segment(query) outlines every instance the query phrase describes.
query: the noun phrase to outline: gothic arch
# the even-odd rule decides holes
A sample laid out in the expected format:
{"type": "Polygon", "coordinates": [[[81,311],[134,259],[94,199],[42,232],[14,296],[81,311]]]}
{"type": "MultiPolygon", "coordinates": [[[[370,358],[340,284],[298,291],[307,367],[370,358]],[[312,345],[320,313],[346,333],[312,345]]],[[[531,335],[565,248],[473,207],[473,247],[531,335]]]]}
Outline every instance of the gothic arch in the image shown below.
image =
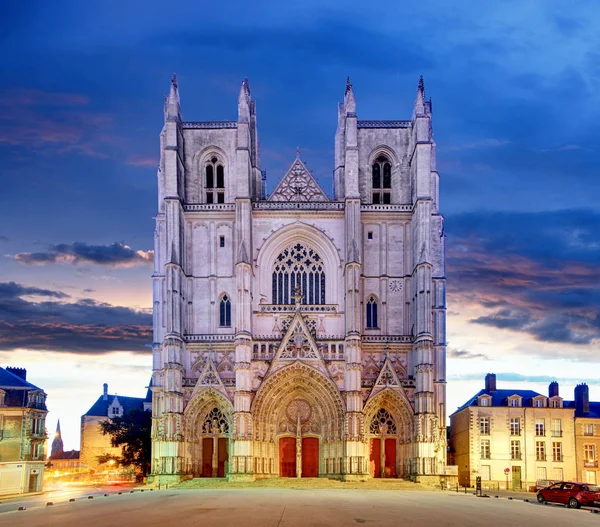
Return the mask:
{"type": "Polygon", "coordinates": [[[184,410],[185,426],[185,436],[189,441],[193,441],[199,437],[202,433],[202,426],[206,417],[211,411],[215,407],[221,410],[228,420],[230,433],[232,432],[234,423],[233,416],[234,409],[230,401],[221,393],[209,387],[200,391],[193,397],[184,410]]]}
{"type": "Polygon", "coordinates": [[[198,183],[197,188],[196,203],[203,203],[206,186],[204,167],[209,159],[214,155],[222,162],[224,168],[225,190],[225,201],[228,201],[227,197],[229,185],[228,186],[229,179],[234,172],[231,169],[231,160],[225,151],[221,148],[215,145],[209,145],[194,153],[192,160],[192,170],[195,175],[194,177],[198,183]]]}
{"type": "Polygon", "coordinates": [[[408,400],[392,388],[387,387],[380,392],[367,402],[363,410],[364,417],[363,422],[363,437],[367,437],[371,434],[370,429],[371,422],[376,414],[383,408],[389,412],[395,422],[398,436],[403,443],[409,443],[412,439],[413,417],[414,413],[408,400]]]}
{"type": "Polygon", "coordinates": [[[383,155],[389,159],[392,165],[392,170],[399,166],[400,162],[396,154],[395,150],[390,147],[386,145],[379,145],[373,148],[368,157],[368,161],[369,173],[374,162],[378,157],[383,155]]]}
{"type": "MultiPolygon", "coordinates": [[[[305,411],[313,416],[314,428],[308,427],[308,432],[316,434],[327,440],[338,441],[342,439],[344,431],[345,409],[339,390],[332,380],[316,369],[297,360],[292,364],[280,369],[265,379],[254,400],[251,409],[253,420],[254,438],[259,441],[273,442],[278,435],[285,434],[286,430],[280,428],[281,422],[287,409],[297,401],[302,401],[302,405],[311,407],[305,411]]],[[[292,423],[293,419],[288,417],[287,421],[292,423]]]]}
{"type": "Polygon", "coordinates": [[[272,268],[277,256],[292,243],[298,242],[314,249],[324,261],[327,280],[326,298],[328,304],[337,304],[339,296],[341,260],[337,249],[332,240],[317,228],[311,225],[299,221],[278,229],[267,238],[258,250],[257,261],[259,280],[255,281],[260,289],[258,297],[262,296],[271,299],[272,268]]]}

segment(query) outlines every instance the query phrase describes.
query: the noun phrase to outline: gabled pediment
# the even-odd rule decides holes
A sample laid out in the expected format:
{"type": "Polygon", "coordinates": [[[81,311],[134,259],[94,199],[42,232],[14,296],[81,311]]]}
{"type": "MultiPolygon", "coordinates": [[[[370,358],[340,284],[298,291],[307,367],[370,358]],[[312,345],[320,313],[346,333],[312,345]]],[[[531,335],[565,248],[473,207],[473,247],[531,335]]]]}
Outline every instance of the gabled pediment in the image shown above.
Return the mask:
{"type": "Polygon", "coordinates": [[[399,379],[388,356],[386,358],[382,366],[376,381],[369,396],[368,400],[370,400],[380,392],[387,388],[390,388],[401,393],[407,401],[408,399],[399,379]]]}
{"type": "Polygon", "coordinates": [[[227,392],[215,365],[211,357],[208,357],[192,393],[192,397],[196,395],[200,391],[209,387],[214,389],[222,394],[229,399],[227,392]]]}
{"type": "Polygon", "coordinates": [[[325,365],[323,357],[307,324],[305,319],[300,311],[296,311],[274,357],[268,372],[267,376],[274,371],[295,361],[300,361],[305,362],[316,368],[329,376],[329,373],[325,365]]]}
{"type": "Polygon", "coordinates": [[[283,178],[268,199],[268,201],[285,202],[317,202],[330,201],[311,173],[300,159],[297,152],[297,157],[283,178]]]}

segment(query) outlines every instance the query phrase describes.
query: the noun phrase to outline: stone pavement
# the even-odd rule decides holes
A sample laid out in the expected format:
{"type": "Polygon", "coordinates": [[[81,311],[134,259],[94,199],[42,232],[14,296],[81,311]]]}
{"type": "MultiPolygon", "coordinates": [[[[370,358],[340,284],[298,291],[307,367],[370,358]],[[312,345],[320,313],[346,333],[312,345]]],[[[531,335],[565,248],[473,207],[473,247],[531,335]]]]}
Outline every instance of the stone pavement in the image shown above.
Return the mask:
{"type": "Polygon", "coordinates": [[[324,489],[231,488],[227,489],[174,489],[146,492],[112,494],[89,500],[80,500],[0,514],[0,525],[36,527],[63,527],[67,525],[91,527],[127,526],[162,527],[170,525],[194,525],[226,527],[333,527],[365,524],[371,526],[407,526],[414,527],[434,525],[438,527],[455,526],[506,526],[525,525],[529,527],[555,525],[600,526],[600,515],[586,511],[547,506],[515,500],[479,498],[469,494],[419,490],[390,490],[324,489]]]}

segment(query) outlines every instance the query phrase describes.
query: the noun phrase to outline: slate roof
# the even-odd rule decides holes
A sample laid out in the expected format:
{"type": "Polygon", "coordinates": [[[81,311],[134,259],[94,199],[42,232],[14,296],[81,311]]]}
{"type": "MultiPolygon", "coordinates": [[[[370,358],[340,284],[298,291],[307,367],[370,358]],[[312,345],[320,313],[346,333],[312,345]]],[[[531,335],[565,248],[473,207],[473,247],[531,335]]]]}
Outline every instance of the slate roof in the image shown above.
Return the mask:
{"type": "Polygon", "coordinates": [[[136,409],[143,410],[143,404],[146,399],[144,398],[130,397],[118,395],[111,395],[109,394],[106,400],[103,399],[103,395],[101,395],[88,411],[83,416],[89,416],[108,417],[108,409],[116,397],[123,408],[124,413],[136,409]]]}
{"type": "Polygon", "coordinates": [[[5,405],[8,407],[17,407],[22,408],[27,407],[28,397],[28,391],[41,390],[41,389],[29,382],[23,379],[17,375],[1,367],[0,368],[0,388],[6,392],[5,401],[5,405]]]}
{"type": "MultiPolygon", "coordinates": [[[[592,418],[600,418],[600,402],[595,402],[589,401],[589,413],[583,413],[576,410],[575,413],[575,417],[592,418]]],[[[564,401],[564,406],[570,408],[576,409],[575,401],[564,401]]]]}
{"type": "Polygon", "coordinates": [[[532,398],[543,395],[543,394],[530,390],[508,389],[502,389],[493,391],[489,391],[482,389],[463,405],[457,409],[454,413],[456,413],[470,406],[478,406],[478,398],[482,395],[491,395],[491,407],[507,406],[507,398],[516,394],[522,398],[522,407],[532,407],[533,405],[532,398]]]}

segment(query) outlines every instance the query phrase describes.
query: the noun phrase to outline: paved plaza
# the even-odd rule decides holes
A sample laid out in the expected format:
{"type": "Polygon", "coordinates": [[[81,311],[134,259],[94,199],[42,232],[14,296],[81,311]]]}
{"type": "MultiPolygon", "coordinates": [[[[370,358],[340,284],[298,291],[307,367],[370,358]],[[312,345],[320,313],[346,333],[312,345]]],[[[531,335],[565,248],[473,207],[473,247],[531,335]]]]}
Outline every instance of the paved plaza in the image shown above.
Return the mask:
{"type": "Polygon", "coordinates": [[[588,510],[573,510],[558,506],[544,506],[515,499],[478,498],[472,495],[428,490],[386,490],[282,488],[242,488],[214,489],[177,489],[115,493],[96,495],[93,500],[82,497],[71,503],[67,500],[50,506],[35,501],[25,511],[0,512],[0,524],[13,527],[60,526],[108,527],[112,526],[145,527],[179,525],[254,527],[328,527],[361,525],[376,526],[506,526],[525,525],[529,527],[555,525],[600,526],[600,514],[593,514],[588,510]]]}

